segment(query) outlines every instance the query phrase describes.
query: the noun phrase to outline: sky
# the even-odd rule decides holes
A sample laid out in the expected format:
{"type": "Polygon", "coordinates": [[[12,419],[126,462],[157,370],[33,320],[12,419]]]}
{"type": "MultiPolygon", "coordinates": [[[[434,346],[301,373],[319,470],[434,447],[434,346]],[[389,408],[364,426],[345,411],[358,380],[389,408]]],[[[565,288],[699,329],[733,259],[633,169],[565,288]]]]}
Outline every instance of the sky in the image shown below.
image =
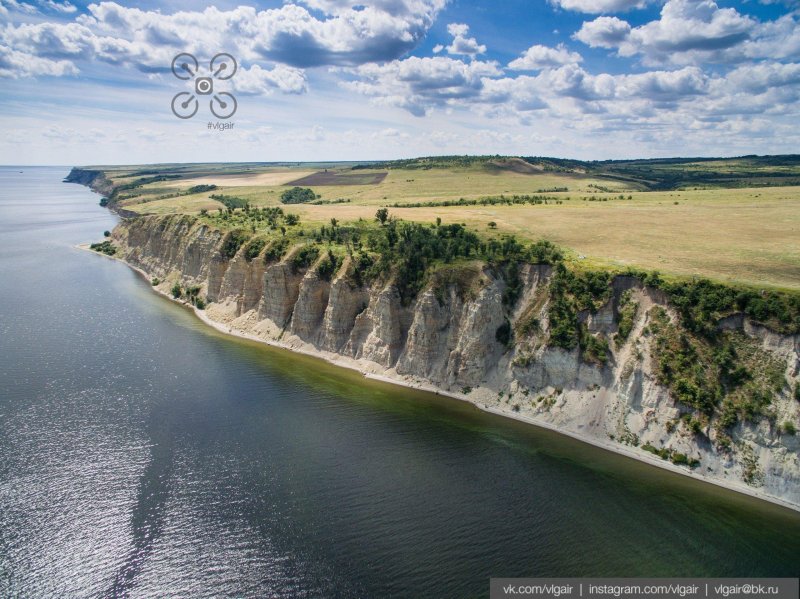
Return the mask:
{"type": "Polygon", "coordinates": [[[190,0],[92,3],[75,0],[0,0],[0,164],[136,164],[166,162],[377,160],[443,154],[493,154],[598,159],[800,153],[800,0],[350,0],[224,1],[208,4],[190,0]],[[216,100],[195,93],[196,78],[209,76],[218,101],[236,98],[236,114],[220,120],[210,112],[216,100]],[[178,105],[199,108],[192,118],[177,118],[170,107],[179,93],[178,105]],[[178,59],[179,80],[172,72],[173,59],[182,52],[195,57],[178,59]],[[228,58],[211,59],[224,52],[236,59],[236,72],[228,58]]]}

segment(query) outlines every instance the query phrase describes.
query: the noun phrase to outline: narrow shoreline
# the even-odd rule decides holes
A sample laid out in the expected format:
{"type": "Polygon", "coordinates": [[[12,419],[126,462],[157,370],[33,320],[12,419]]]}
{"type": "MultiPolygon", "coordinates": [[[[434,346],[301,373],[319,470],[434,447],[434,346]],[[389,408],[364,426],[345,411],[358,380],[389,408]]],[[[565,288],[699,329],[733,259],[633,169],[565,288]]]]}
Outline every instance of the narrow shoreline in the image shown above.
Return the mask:
{"type": "MultiPolygon", "coordinates": [[[[364,378],[433,394],[468,403],[480,411],[546,429],[607,451],[709,484],[774,504],[800,513],[800,503],[793,503],[777,497],[760,492],[743,484],[711,478],[697,472],[674,465],[657,457],[635,451],[625,446],[586,436],[560,428],[550,423],[485,405],[469,399],[466,395],[443,390],[432,384],[414,383],[395,377],[367,372],[352,360],[326,352],[297,347],[280,341],[264,339],[235,329],[210,318],[205,312],[184,301],[178,300],[150,285],[153,291],[173,302],[191,310],[199,320],[222,334],[263,344],[283,350],[323,360],[331,365],[359,372],[364,378]]],[[[151,277],[146,272],[121,258],[90,250],[88,243],[75,245],[76,249],[84,250],[99,256],[123,263],[149,283],[151,277]]]]}

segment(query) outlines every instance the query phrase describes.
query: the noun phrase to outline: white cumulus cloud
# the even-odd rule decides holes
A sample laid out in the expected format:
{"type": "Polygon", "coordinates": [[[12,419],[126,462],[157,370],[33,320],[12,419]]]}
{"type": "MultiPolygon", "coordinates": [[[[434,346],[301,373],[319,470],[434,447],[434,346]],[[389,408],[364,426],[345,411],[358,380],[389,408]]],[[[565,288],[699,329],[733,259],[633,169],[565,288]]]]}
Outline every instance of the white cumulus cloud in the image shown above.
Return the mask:
{"type": "Polygon", "coordinates": [[[646,5],[647,0],[552,0],[554,4],[566,10],[595,14],[605,13],[622,12],[628,11],[633,9],[642,8],[646,5]]]}
{"type": "MultiPolygon", "coordinates": [[[[73,22],[40,21],[32,23],[10,24],[0,30],[0,48],[8,55],[18,56],[22,54],[57,63],[68,61],[73,67],[58,66],[51,69],[51,75],[74,73],[81,61],[94,61],[130,67],[149,73],[168,71],[172,56],[182,51],[192,52],[204,61],[217,51],[228,51],[242,61],[257,64],[262,61],[283,67],[268,77],[263,71],[257,74],[262,83],[274,82],[276,88],[293,92],[305,88],[297,71],[285,70],[334,65],[349,66],[394,60],[414,48],[433,23],[446,0],[380,0],[369,3],[332,0],[308,0],[306,6],[326,12],[324,19],[314,15],[303,5],[289,3],[273,9],[259,10],[245,5],[226,11],[210,6],[201,11],[181,11],[170,14],[123,6],[115,2],[103,2],[88,5],[88,14],[81,14],[73,22]]],[[[74,12],[74,6],[68,2],[46,0],[49,9],[65,13],[74,12]]],[[[27,5],[13,0],[1,0],[10,8],[23,11],[27,5]]],[[[48,62],[40,62],[39,73],[48,62]]]]}
{"type": "Polygon", "coordinates": [[[459,23],[452,23],[447,26],[448,33],[453,37],[452,43],[446,48],[448,53],[452,55],[464,55],[472,57],[486,52],[486,46],[478,43],[475,37],[468,37],[469,33],[469,29],[468,25],[459,23]]]}
{"type": "Polygon", "coordinates": [[[589,46],[616,50],[620,56],[642,56],[646,65],[669,64],[733,63],[753,59],[780,58],[794,58],[800,53],[800,15],[789,13],[775,20],[762,22],[752,17],[739,13],[735,8],[720,8],[714,0],[668,0],[662,8],[660,18],[636,27],[617,17],[600,17],[584,23],[573,37],[589,46]]]}
{"type": "Polygon", "coordinates": [[[362,66],[353,72],[358,80],[344,83],[347,88],[357,92],[377,99],[379,103],[398,106],[407,110],[417,116],[422,116],[431,108],[466,103],[480,96],[486,77],[498,77],[501,73],[496,63],[475,60],[466,62],[447,57],[437,57],[423,58],[412,57],[407,59],[395,61],[382,65],[372,64],[362,66]]]}
{"type": "Polygon", "coordinates": [[[542,45],[533,45],[518,58],[510,62],[508,67],[514,70],[538,70],[582,62],[582,58],[580,54],[576,52],[570,52],[563,43],[554,48],[542,45]]]}
{"type": "Polygon", "coordinates": [[[308,84],[304,71],[283,65],[277,65],[271,69],[265,69],[256,64],[248,68],[240,68],[231,80],[236,91],[247,94],[254,94],[267,95],[276,90],[288,94],[302,94],[307,92],[308,84]]]}
{"type": "Polygon", "coordinates": [[[575,38],[591,47],[612,48],[619,48],[622,44],[628,40],[632,28],[629,23],[616,17],[598,17],[592,21],[583,23],[579,31],[575,34],[575,38]]]}
{"type": "Polygon", "coordinates": [[[55,60],[43,58],[26,53],[13,50],[6,47],[0,46],[0,77],[14,79],[41,76],[51,76],[74,75],[78,73],[78,68],[68,60],[55,60]]]}

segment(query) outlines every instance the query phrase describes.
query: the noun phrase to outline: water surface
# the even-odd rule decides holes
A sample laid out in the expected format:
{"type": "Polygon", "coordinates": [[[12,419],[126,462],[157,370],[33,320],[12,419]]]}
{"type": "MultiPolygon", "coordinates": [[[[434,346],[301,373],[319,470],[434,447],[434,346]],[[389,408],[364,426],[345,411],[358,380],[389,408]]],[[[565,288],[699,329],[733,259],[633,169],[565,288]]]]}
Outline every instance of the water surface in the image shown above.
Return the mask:
{"type": "Polygon", "coordinates": [[[309,358],[220,335],[199,322],[190,312],[154,294],[148,284],[120,263],[74,249],[76,243],[99,239],[116,221],[85,187],[61,183],[67,168],[0,168],[0,554],[0,597],[180,596],[299,597],[485,597],[490,576],[796,575],[800,545],[800,514],[662,471],[546,431],[482,413],[467,404],[365,380],[358,375],[309,358]]]}

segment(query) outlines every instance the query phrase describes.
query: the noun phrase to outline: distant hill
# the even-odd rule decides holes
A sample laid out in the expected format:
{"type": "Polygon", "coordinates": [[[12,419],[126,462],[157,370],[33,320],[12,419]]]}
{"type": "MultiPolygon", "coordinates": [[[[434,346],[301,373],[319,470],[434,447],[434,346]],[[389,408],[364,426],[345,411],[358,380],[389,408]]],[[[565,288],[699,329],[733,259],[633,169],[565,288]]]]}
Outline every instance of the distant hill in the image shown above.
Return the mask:
{"type": "Polygon", "coordinates": [[[626,160],[586,161],[548,157],[531,156],[527,157],[493,155],[471,156],[445,155],[359,164],[352,169],[394,169],[419,170],[461,168],[481,168],[491,171],[508,171],[533,174],[545,172],[582,175],[586,175],[635,184],[645,190],[667,190],[715,187],[754,187],[800,185],[800,155],[746,156],[727,158],[692,157],[626,160]]]}

